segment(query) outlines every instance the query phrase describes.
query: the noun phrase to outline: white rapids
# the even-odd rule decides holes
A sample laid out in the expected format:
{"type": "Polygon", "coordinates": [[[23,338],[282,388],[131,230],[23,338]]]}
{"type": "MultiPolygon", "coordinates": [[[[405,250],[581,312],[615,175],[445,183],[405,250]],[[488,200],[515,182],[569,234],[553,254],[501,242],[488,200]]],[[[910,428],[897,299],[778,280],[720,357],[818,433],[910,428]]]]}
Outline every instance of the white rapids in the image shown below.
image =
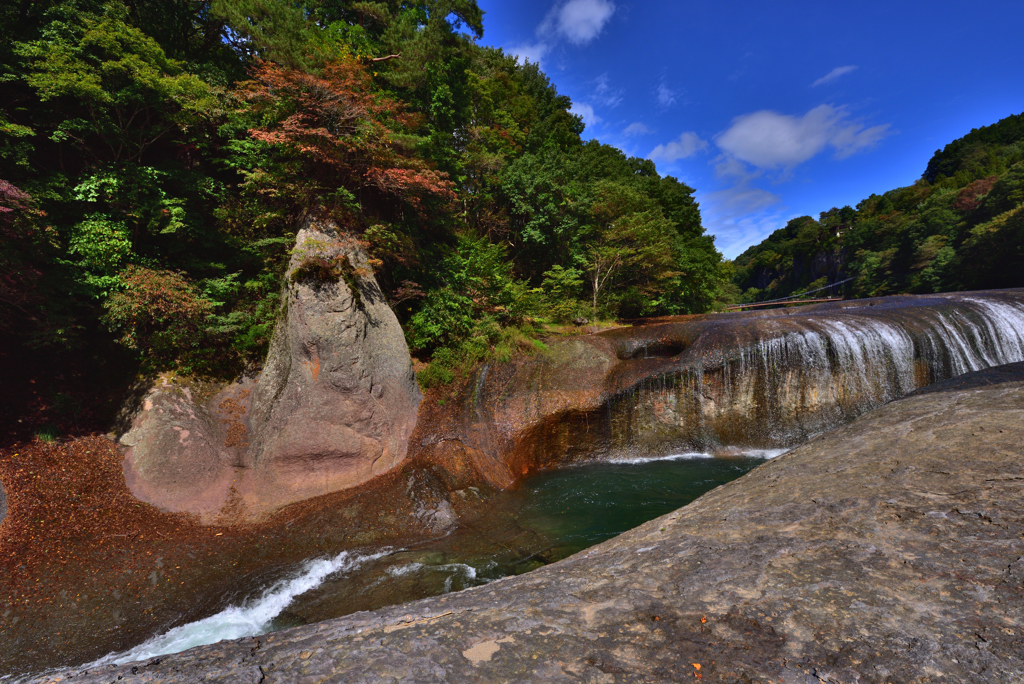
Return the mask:
{"type": "Polygon", "coordinates": [[[171,629],[126,652],[111,654],[91,664],[92,667],[110,664],[117,665],[144,660],[167,654],[177,653],[194,647],[242,637],[261,635],[270,630],[271,623],[300,595],[319,586],[330,576],[340,573],[351,573],[366,563],[392,554],[395,550],[385,549],[377,553],[366,555],[343,552],[333,557],[309,561],[302,565],[297,576],[276,583],[263,592],[261,596],[246,605],[229,607],[212,616],[171,629]]]}

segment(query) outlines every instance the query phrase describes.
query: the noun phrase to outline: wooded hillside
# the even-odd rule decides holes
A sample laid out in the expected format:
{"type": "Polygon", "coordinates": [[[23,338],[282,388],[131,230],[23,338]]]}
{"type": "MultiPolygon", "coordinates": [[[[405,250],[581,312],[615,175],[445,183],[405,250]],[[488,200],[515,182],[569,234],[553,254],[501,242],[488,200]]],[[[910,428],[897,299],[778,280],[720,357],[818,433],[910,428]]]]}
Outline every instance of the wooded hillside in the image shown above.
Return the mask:
{"type": "Polygon", "coordinates": [[[734,283],[743,291],[743,301],[762,301],[810,290],[854,277],[846,292],[855,296],[875,296],[899,293],[923,293],[1023,286],[1024,282],[1024,114],[1012,115],[992,125],[976,129],[936,151],[920,180],[912,185],[868,197],[856,206],[822,212],[817,220],[808,216],[797,218],[736,258],[734,283]]]}
{"type": "MultiPolygon", "coordinates": [[[[282,277],[297,227],[310,212],[334,219],[364,240],[381,284],[419,358],[440,360],[438,369],[522,346],[545,322],[705,311],[719,293],[722,259],[702,227],[693,189],[608,145],[581,141],[583,123],[538,67],[479,44],[484,16],[473,0],[398,2],[239,0],[61,0],[5,3],[0,8],[0,348],[8,387],[22,386],[41,372],[38,364],[105,370],[103,376],[171,370],[228,378],[261,363],[279,311],[282,277]]],[[[66,379],[30,388],[33,405],[59,423],[80,412],[58,412],[66,379]]],[[[323,264],[309,271],[338,278],[337,264],[323,264]]]]}

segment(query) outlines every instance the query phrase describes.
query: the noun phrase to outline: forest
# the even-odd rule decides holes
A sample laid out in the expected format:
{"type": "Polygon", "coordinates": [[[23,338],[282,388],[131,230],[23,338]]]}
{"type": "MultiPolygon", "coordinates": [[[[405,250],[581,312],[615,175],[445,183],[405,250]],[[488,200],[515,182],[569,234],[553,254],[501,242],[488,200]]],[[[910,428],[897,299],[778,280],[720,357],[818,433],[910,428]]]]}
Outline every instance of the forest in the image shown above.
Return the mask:
{"type": "Polygon", "coordinates": [[[737,257],[732,265],[734,290],[746,302],[766,301],[847,281],[841,288],[847,296],[868,297],[902,293],[926,293],[1024,286],[1024,112],[974,130],[934,153],[921,178],[910,186],[870,195],[854,208],[847,206],[822,212],[817,220],[809,216],[798,217],[737,257]]]}
{"type": "Polygon", "coordinates": [[[99,388],[165,370],[225,380],[259,368],[281,309],[282,280],[300,223],[311,215],[335,220],[364,244],[383,292],[398,316],[415,357],[431,362],[420,383],[444,383],[464,364],[529,348],[548,327],[575,321],[705,312],[722,296],[729,272],[701,220],[693,189],[613,147],[582,139],[583,123],[538,66],[482,45],[483,14],[474,0],[367,1],[335,0],[54,0],[2,3],[0,17],[0,357],[6,416],[51,431],[78,429],[104,412],[99,388]]]}

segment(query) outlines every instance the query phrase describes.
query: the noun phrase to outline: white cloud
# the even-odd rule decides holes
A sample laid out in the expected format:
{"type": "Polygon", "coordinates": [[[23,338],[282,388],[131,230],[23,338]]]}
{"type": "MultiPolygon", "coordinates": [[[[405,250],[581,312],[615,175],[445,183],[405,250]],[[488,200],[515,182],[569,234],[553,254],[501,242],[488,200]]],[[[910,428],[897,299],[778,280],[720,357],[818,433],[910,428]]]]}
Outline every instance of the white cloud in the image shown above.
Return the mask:
{"type": "Polygon", "coordinates": [[[640,122],[634,122],[625,128],[623,132],[624,135],[629,136],[645,135],[653,133],[655,131],[649,128],[644,124],[640,122]]]}
{"type": "Polygon", "coordinates": [[[707,149],[709,144],[693,132],[684,132],[677,139],[666,144],[662,144],[655,147],[647,157],[654,161],[662,161],[670,163],[680,159],[687,158],[707,149]]]}
{"type": "MultiPolygon", "coordinates": [[[[560,36],[577,45],[584,45],[598,36],[616,10],[615,4],[610,0],[567,0],[555,4],[536,29],[536,42],[522,44],[505,48],[505,53],[516,56],[519,65],[527,61],[540,65],[549,52],[558,44],[560,36]]],[[[602,102],[606,99],[613,101],[607,106],[616,106],[621,100],[621,94],[610,90],[602,92],[602,84],[599,78],[597,96],[602,102]]],[[[607,88],[607,77],[605,76],[604,88],[607,88]]]]}
{"type": "Polygon", "coordinates": [[[836,148],[836,158],[844,159],[858,152],[872,147],[889,134],[889,123],[864,129],[858,126],[847,126],[839,129],[829,143],[836,148]]]}
{"type": "Polygon", "coordinates": [[[593,126],[601,122],[602,120],[594,111],[593,107],[589,104],[583,103],[573,103],[573,104],[569,111],[574,114],[581,116],[586,126],[593,126]]]}
{"type": "Polygon", "coordinates": [[[751,245],[759,243],[774,231],[785,224],[780,196],[765,190],[741,183],[736,186],[697,197],[701,205],[702,222],[708,232],[716,237],[716,246],[726,258],[733,259],[751,245]]]}
{"type": "Polygon", "coordinates": [[[549,52],[550,47],[547,43],[541,42],[533,44],[526,44],[519,46],[508,48],[504,51],[508,54],[516,56],[517,62],[521,65],[528,61],[535,64],[540,64],[545,55],[549,52]]]}
{"type": "Polygon", "coordinates": [[[615,11],[615,4],[609,0],[570,0],[554,7],[538,28],[538,35],[553,33],[559,33],[575,45],[582,45],[588,43],[598,36],[615,11]]]}
{"type": "Polygon", "coordinates": [[[607,74],[602,74],[596,80],[596,86],[594,92],[594,98],[603,105],[610,108],[618,106],[623,101],[623,90],[612,88],[607,74]]]}
{"type": "Polygon", "coordinates": [[[793,116],[765,110],[736,117],[731,127],[716,138],[716,143],[728,156],[762,169],[791,169],[820,153],[828,146],[835,148],[837,158],[844,158],[875,145],[889,133],[889,124],[867,128],[861,123],[849,120],[846,108],[821,105],[800,116],[793,116]]]}
{"type": "Polygon", "coordinates": [[[714,161],[716,175],[721,178],[730,177],[738,178],[742,180],[748,180],[760,174],[760,172],[751,173],[746,165],[734,158],[724,154],[717,157],[714,161]]]}
{"type": "Polygon", "coordinates": [[[663,108],[671,107],[676,101],[676,93],[672,90],[664,83],[660,83],[657,89],[657,98],[659,106],[663,108]]]}
{"type": "Polygon", "coordinates": [[[706,197],[705,203],[714,208],[717,215],[721,218],[736,218],[758,212],[780,202],[781,196],[763,189],[743,184],[734,187],[710,193],[706,197]]]}
{"type": "Polygon", "coordinates": [[[831,82],[846,74],[853,72],[859,68],[855,65],[848,65],[837,67],[824,76],[818,79],[811,84],[811,87],[814,87],[831,82]]]}

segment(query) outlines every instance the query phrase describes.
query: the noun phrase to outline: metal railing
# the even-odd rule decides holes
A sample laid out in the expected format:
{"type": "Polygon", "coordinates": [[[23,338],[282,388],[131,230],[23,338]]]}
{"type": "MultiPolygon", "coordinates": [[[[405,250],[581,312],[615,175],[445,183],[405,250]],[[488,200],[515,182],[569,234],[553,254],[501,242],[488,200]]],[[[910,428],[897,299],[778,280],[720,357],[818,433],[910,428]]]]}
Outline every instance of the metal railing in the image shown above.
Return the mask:
{"type": "Polygon", "coordinates": [[[826,290],[832,290],[837,287],[843,285],[856,279],[855,276],[823,287],[792,295],[762,302],[758,302],[734,305],[726,308],[726,310],[735,310],[747,308],[754,308],[773,305],[789,303],[809,303],[833,301],[843,297],[830,297],[810,299],[798,299],[805,296],[826,290]]]}

